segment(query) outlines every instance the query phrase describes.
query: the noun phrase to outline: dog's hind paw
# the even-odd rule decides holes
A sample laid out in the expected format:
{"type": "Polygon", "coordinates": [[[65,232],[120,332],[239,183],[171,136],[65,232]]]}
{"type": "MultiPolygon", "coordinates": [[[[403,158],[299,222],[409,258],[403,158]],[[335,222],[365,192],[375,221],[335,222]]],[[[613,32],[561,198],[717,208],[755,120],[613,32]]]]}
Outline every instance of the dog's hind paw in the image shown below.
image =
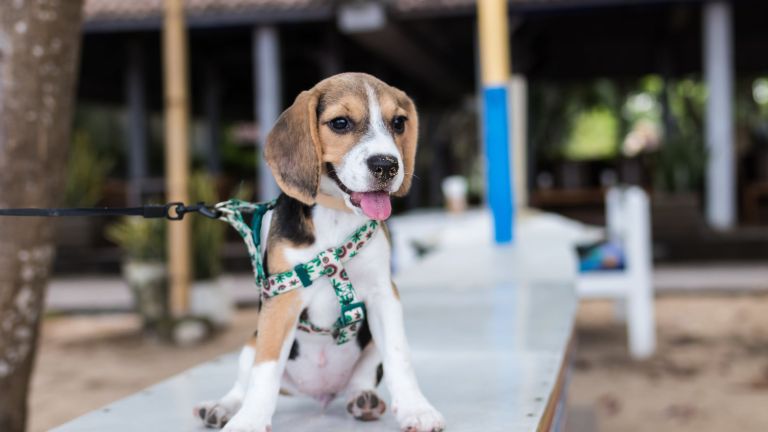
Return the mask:
{"type": "Polygon", "coordinates": [[[367,391],[362,391],[350,399],[347,405],[347,410],[355,419],[363,421],[369,421],[378,420],[385,411],[386,409],[386,403],[373,391],[369,390],[367,391]]]}
{"type": "Polygon", "coordinates": [[[233,417],[235,413],[223,405],[214,401],[209,402],[204,402],[197,405],[193,408],[193,412],[196,417],[200,418],[205,426],[211,428],[223,428],[229,421],[233,417]]]}

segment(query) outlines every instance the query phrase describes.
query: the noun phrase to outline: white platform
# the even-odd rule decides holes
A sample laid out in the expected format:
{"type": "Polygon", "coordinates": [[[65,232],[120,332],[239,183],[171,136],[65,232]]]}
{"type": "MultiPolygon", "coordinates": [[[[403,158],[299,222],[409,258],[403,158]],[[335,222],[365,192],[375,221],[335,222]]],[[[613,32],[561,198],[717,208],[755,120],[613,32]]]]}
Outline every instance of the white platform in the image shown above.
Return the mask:
{"type": "MultiPolygon", "coordinates": [[[[473,432],[516,431],[535,431],[554,416],[560,393],[550,399],[558,385],[572,332],[572,324],[577,302],[571,284],[561,278],[530,280],[526,267],[545,265],[554,270],[564,265],[552,247],[501,249],[486,245],[476,245],[471,248],[446,248],[436,252],[398,278],[415,365],[424,393],[446,417],[449,431],[473,432]]],[[[139,393],[81,417],[56,429],[60,432],[83,431],[205,431],[201,422],[192,416],[192,407],[196,402],[218,397],[228,389],[235,376],[236,355],[230,354],[188,371],[139,393]]],[[[364,423],[355,421],[345,412],[343,401],[336,401],[325,411],[311,399],[281,397],[273,423],[274,432],[305,432],[342,431],[391,432],[399,430],[392,414],[388,412],[382,421],[364,423]]]]}

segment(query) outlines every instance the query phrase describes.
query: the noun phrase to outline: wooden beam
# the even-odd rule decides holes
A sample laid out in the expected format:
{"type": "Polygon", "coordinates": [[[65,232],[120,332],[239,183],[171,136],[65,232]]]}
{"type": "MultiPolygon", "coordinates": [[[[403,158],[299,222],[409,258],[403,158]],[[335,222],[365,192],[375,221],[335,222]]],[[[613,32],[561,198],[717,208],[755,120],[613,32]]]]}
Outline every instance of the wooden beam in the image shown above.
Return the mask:
{"type": "MultiPolygon", "coordinates": [[[[188,185],[190,160],[188,148],[189,136],[189,121],[188,117],[189,107],[187,73],[187,44],[183,0],[165,0],[165,16],[163,32],[163,49],[165,100],[166,179],[167,197],[169,202],[188,202],[188,185]]],[[[191,248],[189,220],[168,223],[168,251],[171,312],[177,317],[185,314],[188,309],[189,298],[188,294],[191,276],[191,248]]]]}

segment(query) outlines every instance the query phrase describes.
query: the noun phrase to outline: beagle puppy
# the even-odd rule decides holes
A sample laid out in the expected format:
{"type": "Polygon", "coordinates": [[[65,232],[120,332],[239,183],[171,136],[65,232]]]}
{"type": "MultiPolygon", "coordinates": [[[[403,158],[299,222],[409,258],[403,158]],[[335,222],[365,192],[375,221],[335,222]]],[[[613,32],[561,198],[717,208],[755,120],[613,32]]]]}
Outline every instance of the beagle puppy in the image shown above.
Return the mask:
{"type": "MultiPolygon", "coordinates": [[[[404,432],[428,432],[444,430],[444,418],[428,401],[420,390],[411,362],[398,292],[390,276],[390,241],[385,229],[380,229],[344,268],[368,314],[354,341],[338,345],[331,335],[298,330],[299,323],[310,321],[319,328],[331,328],[340,316],[340,305],[328,278],[321,277],[308,287],[289,291],[262,301],[257,331],[241,351],[237,381],[221,399],[200,403],[193,410],[207,427],[221,427],[230,432],[269,432],[279,394],[305,394],[325,405],[343,396],[348,412],[358,420],[377,420],[387,407],[375,390],[383,377],[392,397],[391,408],[404,432]]],[[[385,221],[391,214],[390,196],[404,196],[412,183],[419,121],[414,103],[405,93],[369,75],[360,73],[345,73],[325,79],[309,90],[301,93],[281,115],[266,140],[265,157],[283,193],[263,221],[261,234],[265,247],[265,264],[270,275],[284,272],[317,256],[320,252],[341,245],[354,230],[370,220],[385,221]]]]}

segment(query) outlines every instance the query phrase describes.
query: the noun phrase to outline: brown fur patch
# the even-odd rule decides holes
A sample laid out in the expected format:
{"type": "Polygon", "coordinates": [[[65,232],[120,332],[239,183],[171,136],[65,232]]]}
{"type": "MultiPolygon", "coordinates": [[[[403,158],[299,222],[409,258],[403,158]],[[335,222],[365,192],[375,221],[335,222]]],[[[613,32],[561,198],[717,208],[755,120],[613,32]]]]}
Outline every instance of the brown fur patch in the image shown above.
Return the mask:
{"type": "Polygon", "coordinates": [[[365,91],[360,82],[342,81],[322,90],[321,102],[322,111],[319,115],[318,125],[319,129],[319,137],[323,154],[323,161],[336,165],[340,164],[344,156],[358,143],[368,131],[369,115],[365,91]],[[341,134],[335,132],[327,125],[330,121],[339,117],[347,117],[352,123],[352,128],[349,132],[341,134]]]}
{"type": "Polygon", "coordinates": [[[255,334],[254,335],[250,337],[246,343],[246,346],[248,346],[255,349],[257,345],[258,336],[255,334]]]}
{"type": "Polygon", "coordinates": [[[283,239],[270,237],[268,251],[269,258],[267,267],[267,272],[271,275],[287,271],[291,269],[292,267],[285,257],[284,250],[287,247],[291,247],[296,246],[291,244],[283,239]]]}
{"type": "Polygon", "coordinates": [[[400,300],[400,294],[398,289],[395,283],[393,281],[392,284],[392,290],[395,297],[399,300],[400,300]]]}
{"type": "Polygon", "coordinates": [[[382,222],[380,225],[390,247],[392,246],[392,240],[391,233],[386,222],[382,222]]]}
{"type": "Polygon", "coordinates": [[[321,159],[322,151],[319,144],[316,109],[318,101],[318,96],[314,89],[300,93],[292,105],[280,115],[275,125],[267,137],[264,156],[278,184],[283,192],[307,205],[312,205],[319,188],[319,182],[321,170],[321,159]]]}
{"type": "Polygon", "coordinates": [[[256,346],[255,364],[278,359],[284,347],[289,334],[294,330],[301,310],[301,300],[300,291],[293,290],[272,298],[264,300],[264,305],[259,317],[259,335],[256,346]]]}

